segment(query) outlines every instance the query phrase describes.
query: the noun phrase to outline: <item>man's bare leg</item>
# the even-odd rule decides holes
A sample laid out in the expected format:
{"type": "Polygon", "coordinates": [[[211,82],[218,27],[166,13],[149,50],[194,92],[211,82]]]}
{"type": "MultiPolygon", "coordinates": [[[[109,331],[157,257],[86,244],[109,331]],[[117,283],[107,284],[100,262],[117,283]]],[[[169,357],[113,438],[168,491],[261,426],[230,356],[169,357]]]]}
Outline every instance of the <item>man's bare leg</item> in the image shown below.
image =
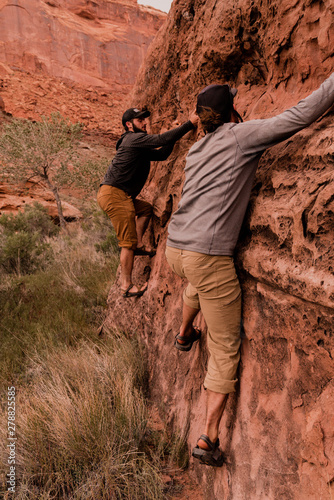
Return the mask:
{"type": "Polygon", "coordinates": [[[123,290],[127,289],[130,285],[132,281],[131,280],[132,273],[134,260],[134,251],[131,249],[126,248],[122,247],[121,250],[120,256],[121,272],[121,287],[123,290]]]}
{"type": "MultiPolygon", "coordinates": [[[[120,255],[121,273],[121,290],[125,290],[129,287],[132,282],[131,278],[132,274],[134,259],[134,250],[122,247],[120,255]]],[[[135,292],[139,291],[138,287],[134,285],[130,292],[135,292]]]]}
{"type": "MultiPolygon", "coordinates": [[[[215,443],[218,437],[220,421],[221,421],[225,407],[228,396],[228,394],[217,393],[208,389],[207,390],[207,409],[206,422],[204,434],[208,436],[212,443],[215,443]]],[[[209,446],[204,441],[200,439],[198,442],[198,446],[203,449],[209,450],[209,446]]]]}
{"type": "MultiPolygon", "coordinates": [[[[195,318],[199,311],[199,309],[196,309],[189,306],[183,302],[182,324],[181,325],[180,332],[180,336],[188,337],[192,334],[193,322],[195,318]]],[[[185,344],[188,342],[186,341],[176,340],[181,344],[185,344]]]]}
{"type": "Polygon", "coordinates": [[[136,217],[136,222],[137,242],[137,247],[140,248],[144,245],[142,239],[145,232],[148,226],[151,217],[136,217]]]}

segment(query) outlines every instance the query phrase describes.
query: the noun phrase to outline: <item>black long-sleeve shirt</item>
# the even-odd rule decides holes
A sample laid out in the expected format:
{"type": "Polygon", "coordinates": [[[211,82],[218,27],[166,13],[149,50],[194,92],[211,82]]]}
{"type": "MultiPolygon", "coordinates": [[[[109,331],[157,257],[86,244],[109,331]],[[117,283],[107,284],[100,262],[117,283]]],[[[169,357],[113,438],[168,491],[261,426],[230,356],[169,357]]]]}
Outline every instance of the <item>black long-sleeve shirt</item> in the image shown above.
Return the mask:
{"type": "Polygon", "coordinates": [[[116,146],[117,152],[105,175],[102,185],[110,185],[121,189],[134,198],[140,193],[146,181],[149,174],[151,161],[162,161],[168,158],[172,151],[176,141],[182,137],[194,127],[191,121],[188,121],[182,125],[162,134],[148,134],[144,132],[137,133],[129,131],[122,135],[116,146]]]}

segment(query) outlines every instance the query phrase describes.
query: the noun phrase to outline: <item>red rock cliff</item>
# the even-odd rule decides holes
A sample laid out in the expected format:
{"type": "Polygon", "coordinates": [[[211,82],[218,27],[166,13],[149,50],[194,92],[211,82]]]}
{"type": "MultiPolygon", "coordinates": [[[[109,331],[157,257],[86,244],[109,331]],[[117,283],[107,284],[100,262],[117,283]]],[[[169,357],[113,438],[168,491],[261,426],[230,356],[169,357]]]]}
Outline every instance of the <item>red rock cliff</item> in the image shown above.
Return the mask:
{"type": "MultiPolygon", "coordinates": [[[[307,129],[267,152],[262,158],[236,257],[243,291],[243,317],[245,332],[243,340],[239,390],[229,399],[220,437],[228,461],[222,469],[214,470],[191,462],[192,473],[203,485],[206,499],[227,500],[300,500],[331,499],[334,495],[334,276],[333,272],[334,210],[333,166],[334,162],[334,115],[332,110],[307,129]]],[[[172,120],[184,121],[194,106],[197,92],[208,83],[228,82],[239,89],[235,105],[245,119],[272,116],[295,104],[317,87],[334,70],[334,3],[319,1],[266,0],[218,2],[214,0],[174,0],[167,22],[156,38],[138,78],[133,101],[149,104],[152,111],[152,128],[155,132],[172,126],[172,120]]],[[[205,396],[202,386],[207,358],[205,339],[189,353],[180,353],[171,346],[180,325],[183,282],[169,270],[164,256],[168,219],[177,206],[181,193],[186,152],[196,138],[194,134],[179,143],[168,160],[155,166],[143,195],[155,205],[154,240],[158,245],[156,257],[150,261],[137,258],[135,266],[135,283],[150,274],[149,289],[143,297],[128,302],[120,299],[118,285],[110,292],[108,321],[141,335],[147,344],[151,374],[152,397],[156,399],[170,422],[188,437],[189,448],[194,446],[205,422],[205,396]]]]}
{"type": "Polygon", "coordinates": [[[102,0],[98,2],[79,0],[17,0],[13,2],[9,0],[0,0],[0,62],[32,72],[45,72],[52,76],[68,79],[86,86],[90,85],[126,89],[134,83],[137,72],[148,47],[160,27],[166,16],[163,12],[137,5],[137,0],[102,0]]]}

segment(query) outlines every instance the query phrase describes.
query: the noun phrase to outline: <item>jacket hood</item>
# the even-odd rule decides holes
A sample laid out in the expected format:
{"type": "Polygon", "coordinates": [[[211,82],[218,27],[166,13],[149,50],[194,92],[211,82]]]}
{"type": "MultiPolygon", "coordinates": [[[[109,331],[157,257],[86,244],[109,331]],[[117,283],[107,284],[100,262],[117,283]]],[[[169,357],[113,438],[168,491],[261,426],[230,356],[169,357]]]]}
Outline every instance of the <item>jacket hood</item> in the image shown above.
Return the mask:
{"type": "Polygon", "coordinates": [[[116,146],[116,150],[118,150],[121,145],[122,142],[124,138],[129,132],[128,131],[124,133],[123,133],[120,139],[117,141],[116,146]]]}

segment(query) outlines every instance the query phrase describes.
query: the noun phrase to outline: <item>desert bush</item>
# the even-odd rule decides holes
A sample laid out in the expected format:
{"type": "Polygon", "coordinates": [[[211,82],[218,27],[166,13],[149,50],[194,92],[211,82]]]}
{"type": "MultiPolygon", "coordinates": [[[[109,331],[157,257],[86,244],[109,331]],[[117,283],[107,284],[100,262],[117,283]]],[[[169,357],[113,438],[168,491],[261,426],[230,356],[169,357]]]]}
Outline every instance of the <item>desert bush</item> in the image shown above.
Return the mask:
{"type": "Polygon", "coordinates": [[[17,421],[20,446],[17,459],[19,489],[16,498],[38,499],[43,498],[94,499],[162,499],[161,481],[157,470],[139,450],[144,439],[147,422],[147,413],[142,388],[145,383],[145,369],[139,343],[119,334],[99,343],[85,342],[78,347],[50,349],[43,355],[33,355],[27,374],[27,386],[18,399],[19,411],[17,421]]]}
{"type": "Polygon", "coordinates": [[[111,158],[103,158],[87,160],[81,152],[81,159],[79,154],[78,160],[72,163],[70,170],[63,164],[59,170],[58,177],[61,183],[81,189],[88,193],[92,193],[97,191],[104,176],[111,161],[111,158]]]}
{"type": "Polygon", "coordinates": [[[92,228],[98,242],[95,243],[95,248],[98,252],[102,252],[106,254],[115,253],[119,253],[119,249],[118,242],[115,231],[111,224],[109,217],[101,210],[96,208],[96,203],[92,206],[86,207],[82,210],[85,215],[85,221],[82,225],[82,229],[88,233],[92,233],[92,228]]]}
{"type": "Polygon", "coordinates": [[[20,231],[28,233],[36,233],[40,235],[40,238],[56,236],[59,232],[59,227],[54,224],[48,214],[47,209],[37,202],[33,203],[35,204],[25,206],[23,211],[21,211],[15,214],[3,214],[0,218],[0,224],[7,233],[10,234],[20,231]]]}
{"type": "Polygon", "coordinates": [[[0,237],[0,265],[6,273],[25,274],[32,272],[45,263],[47,254],[49,249],[49,245],[40,242],[38,233],[31,234],[24,231],[18,231],[17,233],[11,234],[2,234],[0,237]]]}
{"type": "Polygon", "coordinates": [[[0,217],[0,266],[5,273],[14,273],[19,275],[31,273],[46,266],[51,257],[50,246],[45,240],[59,233],[59,228],[54,225],[48,215],[46,209],[41,205],[36,203],[32,206],[27,205],[22,212],[15,214],[5,214],[0,217]]]}

